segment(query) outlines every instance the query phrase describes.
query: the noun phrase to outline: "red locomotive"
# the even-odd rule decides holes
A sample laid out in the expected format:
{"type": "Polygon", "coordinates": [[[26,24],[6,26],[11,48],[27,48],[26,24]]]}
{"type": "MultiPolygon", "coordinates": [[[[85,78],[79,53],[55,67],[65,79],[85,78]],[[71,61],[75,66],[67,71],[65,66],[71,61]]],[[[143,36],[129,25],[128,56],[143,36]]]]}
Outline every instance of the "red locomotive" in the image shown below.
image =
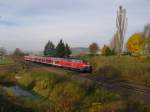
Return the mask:
{"type": "Polygon", "coordinates": [[[65,58],[60,58],[50,57],[34,56],[24,56],[24,60],[34,62],[46,64],[54,66],[62,67],[71,69],[72,70],[77,70],[81,72],[92,72],[92,68],[90,64],[88,62],[81,60],[77,59],[65,58]]]}

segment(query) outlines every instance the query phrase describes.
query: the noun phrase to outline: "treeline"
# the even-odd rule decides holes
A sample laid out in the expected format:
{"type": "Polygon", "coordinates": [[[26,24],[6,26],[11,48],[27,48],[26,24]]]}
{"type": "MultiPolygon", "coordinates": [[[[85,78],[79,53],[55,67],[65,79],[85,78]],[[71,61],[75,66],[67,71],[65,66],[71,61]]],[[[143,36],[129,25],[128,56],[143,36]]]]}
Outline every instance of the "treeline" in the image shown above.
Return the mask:
{"type": "Polygon", "coordinates": [[[145,26],[142,32],[137,32],[130,36],[126,43],[124,42],[125,38],[126,28],[127,30],[127,24],[126,9],[125,9],[121,6],[120,5],[118,12],[117,10],[116,24],[116,28],[117,28],[115,33],[109,45],[105,45],[100,49],[96,43],[92,43],[89,47],[90,54],[94,54],[101,53],[103,55],[127,55],[125,54],[132,55],[150,55],[150,24],[145,25],[145,26]]]}
{"type": "Polygon", "coordinates": [[[127,42],[123,44],[123,48],[119,48],[119,46],[120,42],[119,44],[117,37],[118,38],[116,34],[114,36],[110,42],[110,44],[109,45],[105,45],[101,48],[100,49],[97,43],[95,43],[95,42],[89,45],[89,50],[90,54],[97,54],[101,53],[99,54],[107,56],[114,55],[132,55],[136,56],[143,55],[150,55],[150,24],[146,24],[148,25],[144,25],[146,26],[144,27],[142,32],[137,32],[133,34],[128,38],[127,42]],[[120,50],[121,49],[123,50],[120,50]]]}
{"type": "Polygon", "coordinates": [[[112,50],[109,46],[105,45],[101,48],[99,47],[97,43],[93,42],[93,43],[89,45],[89,51],[90,55],[97,55],[102,54],[100,55],[108,56],[117,54],[114,50],[113,48],[112,50]]]}
{"type": "MultiPolygon", "coordinates": [[[[43,55],[45,56],[58,57],[62,58],[66,57],[70,57],[70,56],[72,53],[70,47],[67,43],[64,43],[62,39],[61,39],[57,45],[55,46],[53,42],[49,40],[46,44],[44,48],[43,55]]],[[[28,55],[28,53],[24,53],[20,48],[16,48],[12,54],[10,55],[14,56],[18,56],[21,57],[25,55],[28,55]]],[[[7,54],[7,52],[5,48],[0,48],[0,59],[3,59],[7,54]]]]}
{"type": "Polygon", "coordinates": [[[2,47],[0,47],[0,61],[5,59],[5,58],[8,54],[12,56],[19,57],[21,57],[25,55],[28,55],[28,53],[24,53],[21,49],[17,48],[11,53],[8,53],[6,49],[2,47]]]}
{"type": "Polygon", "coordinates": [[[70,56],[72,52],[71,53],[70,46],[66,43],[64,43],[62,39],[61,39],[57,45],[57,46],[54,45],[52,41],[49,40],[45,46],[43,54],[44,54],[44,56],[60,57],[69,57],[70,56]]]}

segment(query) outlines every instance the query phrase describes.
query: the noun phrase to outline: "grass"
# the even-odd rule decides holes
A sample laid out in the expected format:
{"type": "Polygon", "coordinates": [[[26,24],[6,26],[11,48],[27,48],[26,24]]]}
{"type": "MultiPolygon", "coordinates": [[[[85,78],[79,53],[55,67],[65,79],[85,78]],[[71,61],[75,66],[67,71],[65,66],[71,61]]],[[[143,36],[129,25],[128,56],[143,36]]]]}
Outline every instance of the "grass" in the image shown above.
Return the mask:
{"type": "Polygon", "coordinates": [[[150,58],[137,57],[125,56],[120,56],[122,57],[116,56],[98,56],[94,57],[82,57],[85,59],[89,60],[93,66],[94,70],[93,75],[99,77],[109,78],[125,80],[126,81],[140,85],[149,86],[150,88],[150,58]]]}
{"type": "MultiPolygon", "coordinates": [[[[64,75],[62,76],[39,69],[25,69],[21,67],[18,69],[13,69],[8,67],[6,71],[4,70],[0,74],[0,82],[2,81],[12,82],[19,85],[24,88],[32,92],[38,99],[34,100],[27,98],[13,97],[13,95],[11,92],[10,96],[5,96],[5,100],[2,99],[6,105],[2,105],[3,109],[7,109],[6,106],[8,104],[15,106],[13,107],[18,107],[16,104],[22,104],[23,107],[19,107],[20,108],[24,109],[24,110],[28,108],[36,112],[49,112],[47,111],[54,112],[100,112],[98,111],[105,112],[128,112],[126,111],[133,112],[150,112],[149,108],[150,104],[147,104],[143,102],[134,101],[126,100],[117,94],[109,91],[105,89],[94,84],[86,84],[79,80],[71,80],[71,77],[64,75]],[[16,76],[21,78],[16,79],[16,76]]],[[[117,78],[140,84],[144,84],[148,86],[150,77],[149,78],[149,74],[150,60],[145,58],[125,57],[109,56],[111,57],[102,57],[96,56],[98,57],[83,57],[90,61],[94,67],[94,72],[91,77],[95,76],[99,77],[112,78],[117,78]],[[145,84],[145,79],[147,81],[145,84]]],[[[2,97],[4,96],[0,96],[0,101],[2,97]]],[[[0,104],[1,106],[1,101],[0,104]]],[[[22,111],[17,111],[20,112],[22,111]]]]}
{"type": "Polygon", "coordinates": [[[34,111],[30,108],[23,107],[23,106],[19,104],[15,104],[14,101],[16,100],[12,100],[12,102],[7,96],[7,98],[2,95],[1,86],[0,89],[0,112],[32,112],[34,111]]]}
{"type": "Polygon", "coordinates": [[[23,87],[31,91],[36,94],[40,98],[36,100],[25,99],[21,99],[19,98],[15,101],[17,102],[21,102],[19,103],[24,104],[25,107],[31,108],[36,111],[41,112],[47,111],[49,110],[53,112],[63,112],[86,111],[86,110],[90,112],[90,109],[94,107],[93,106],[92,104],[97,103],[101,103],[102,105],[103,106],[111,102],[117,103],[120,99],[119,95],[117,95],[102,88],[96,87],[98,86],[93,85],[89,87],[85,86],[84,84],[79,81],[75,81],[70,79],[70,77],[59,76],[56,74],[50,73],[46,71],[39,71],[35,70],[27,71],[29,70],[21,71],[14,75],[20,76],[22,77],[18,79],[16,83],[17,83],[23,87]]]}
{"type": "Polygon", "coordinates": [[[3,65],[9,65],[14,63],[14,60],[10,57],[8,56],[3,59],[1,60],[0,58],[0,66],[3,65]]]}

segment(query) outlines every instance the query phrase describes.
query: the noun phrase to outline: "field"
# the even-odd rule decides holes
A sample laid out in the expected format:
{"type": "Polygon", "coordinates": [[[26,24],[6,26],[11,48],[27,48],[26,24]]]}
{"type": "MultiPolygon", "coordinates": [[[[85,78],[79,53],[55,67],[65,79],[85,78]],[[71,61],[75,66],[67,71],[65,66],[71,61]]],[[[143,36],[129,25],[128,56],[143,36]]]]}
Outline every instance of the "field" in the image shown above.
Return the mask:
{"type": "Polygon", "coordinates": [[[13,64],[14,62],[14,60],[13,59],[9,57],[5,57],[4,59],[0,59],[0,66],[3,65],[13,64]]]}
{"type": "MultiPolygon", "coordinates": [[[[34,66],[23,63],[19,61],[14,65],[6,64],[0,67],[1,72],[0,73],[0,100],[4,102],[0,102],[0,108],[1,112],[10,112],[14,111],[23,112],[23,111],[34,112],[150,112],[150,103],[148,102],[132,100],[128,98],[124,98],[117,93],[109,91],[102,87],[100,87],[94,83],[89,83],[88,81],[76,80],[72,80],[72,76],[63,72],[62,73],[63,75],[59,72],[48,71],[39,67],[34,66]],[[7,85],[12,86],[17,85],[33,94],[35,98],[29,97],[19,97],[14,94],[13,91],[9,91],[5,94],[3,94],[3,86],[7,85]]],[[[111,57],[98,57],[100,56],[92,57],[87,56],[81,57],[90,61],[94,67],[94,72],[89,76],[92,77],[110,79],[125,80],[129,82],[134,83],[140,85],[144,85],[149,87],[150,82],[150,61],[148,58],[134,57],[119,57],[115,56],[111,57]]]]}
{"type": "Polygon", "coordinates": [[[122,80],[132,83],[140,85],[142,85],[150,87],[150,58],[146,57],[139,57],[121,56],[99,56],[93,57],[85,56],[83,57],[79,57],[82,59],[88,60],[92,63],[94,70],[93,74],[91,75],[97,77],[109,79],[122,80]]]}

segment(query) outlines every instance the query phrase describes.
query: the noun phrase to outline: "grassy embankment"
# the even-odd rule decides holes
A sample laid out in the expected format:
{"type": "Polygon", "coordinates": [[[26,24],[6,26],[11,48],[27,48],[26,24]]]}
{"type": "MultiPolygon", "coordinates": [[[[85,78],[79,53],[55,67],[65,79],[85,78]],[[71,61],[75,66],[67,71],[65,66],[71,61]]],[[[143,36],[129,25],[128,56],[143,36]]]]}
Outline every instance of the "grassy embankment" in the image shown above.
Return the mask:
{"type": "Polygon", "coordinates": [[[13,93],[9,92],[6,97],[8,97],[18,104],[24,104],[23,108],[31,108],[36,111],[43,112],[49,111],[56,112],[66,112],[79,111],[83,112],[87,111],[91,112],[91,110],[101,109],[104,110],[117,110],[121,108],[120,97],[117,95],[108,91],[104,90],[103,88],[99,88],[94,85],[86,85],[82,82],[78,81],[73,81],[69,79],[71,78],[67,76],[63,77],[58,76],[58,75],[41,70],[29,70],[31,71],[25,70],[21,70],[15,73],[1,73],[0,78],[2,80],[9,80],[12,82],[16,83],[30,91],[37,96],[37,99],[35,100],[27,98],[17,98],[13,93]],[[17,80],[13,78],[16,76],[20,76],[21,78],[17,80]],[[117,106],[120,105],[119,107],[117,106]]]}
{"type": "Polygon", "coordinates": [[[80,58],[88,60],[92,63],[94,69],[93,76],[104,78],[116,79],[125,80],[125,81],[140,85],[142,85],[150,87],[150,58],[140,57],[122,56],[121,57],[117,56],[99,56],[93,57],[85,56],[80,58]]]}
{"type": "MultiPolygon", "coordinates": [[[[94,84],[88,84],[85,82],[78,81],[72,80],[71,81],[70,76],[64,76],[62,77],[56,74],[50,73],[46,71],[39,69],[25,69],[25,67],[20,67],[20,66],[16,69],[7,68],[8,70],[1,71],[0,74],[0,81],[10,83],[8,82],[15,83],[32,92],[36,97],[36,99],[28,98],[24,98],[16,97],[11,91],[4,96],[8,99],[3,99],[3,102],[0,102],[0,106],[4,111],[1,112],[5,112],[5,108],[9,100],[9,104],[14,106],[14,103],[16,108],[20,108],[26,110],[26,108],[30,108],[32,111],[41,112],[95,112],[99,112],[101,109],[101,112],[113,112],[111,111],[118,112],[148,112],[150,111],[149,104],[145,104],[141,102],[123,100],[119,95],[98,87],[94,84]],[[21,77],[19,79],[15,79],[15,76],[21,77]]],[[[108,66],[113,66],[113,68],[116,63],[117,65],[117,60],[120,62],[118,58],[112,57],[107,58],[105,57],[97,58],[99,57],[90,58],[94,65],[95,64],[96,70],[95,74],[102,75],[102,76],[106,75],[108,77],[116,75],[116,73],[116,71],[114,75],[114,69],[110,69],[110,68],[105,71],[106,70],[101,68],[108,66]],[[99,59],[99,63],[95,63],[98,59],[99,59]],[[115,58],[116,60],[113,59],[115,58]],[[112,64],[109,63],[111,62],[112,64]],[[101,72],[99,71],[102,70],[101,72]],[[101,73],[106,73],[104,74],[101,73]]],[[[10,110],[7,111],[11,112],[11,107],[10,105],[10,110]]],[[[119,78],[122,75],[118,74],[119,78]]],[[[2,95],[0,95],[1,100],[2,99],[2,95]]],[[[124,62],[127,63],[127,60],[124,62]]],[[[135,62],[134,58],[133,61],[135,62]]],[[[124,67],[124,65],[121,66],[124,67]]]]}

